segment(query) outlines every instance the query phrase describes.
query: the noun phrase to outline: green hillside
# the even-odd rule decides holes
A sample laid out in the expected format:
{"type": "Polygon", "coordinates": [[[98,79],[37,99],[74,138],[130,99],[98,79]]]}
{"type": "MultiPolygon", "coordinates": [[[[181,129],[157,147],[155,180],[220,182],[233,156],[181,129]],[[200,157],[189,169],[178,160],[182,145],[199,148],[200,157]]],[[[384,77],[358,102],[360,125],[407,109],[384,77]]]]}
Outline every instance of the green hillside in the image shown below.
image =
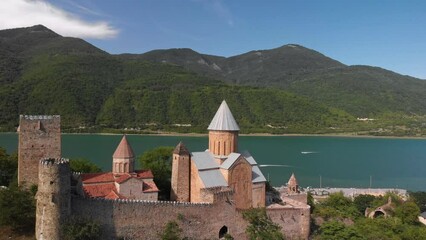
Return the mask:
{"type": "Polygon", "coordinates": [[[125,72],[126,76],[133,75],[108,98],[98,116],[98,123],[104,127],[121,128],[143,128],[155,126],[161,129],[167,128],[182,131],[204,131],[211,120],[222,100],[226,99],[232,110],[234,115],[244,132],[312,132],[323,131],[329,127],[336,126],[345,126],[354,121],[353,117],[341,111],[331,109],[290,93],[272,89],[235,86],[227,85],[216,80],[204,78],[181,68],[164,64],[160,65],[146,62],[133,62],[128,64],[125,72]],[[177,125],[188,125],[192,127],[177,127],[177,125]],[[138,72],[126,73],[138,68],[138,72]]]}
{"type": "Polygon", "coordinates": [[[213,57],[185,49],[158,50],[139,55],[127,56],[151,61],[172,63],[198,73],[222,79],[227,82],[243,85],[262,87],[276,87],[296,94],[305,96],[315,101],[344,110],[358,117],[375,116],[388,112],[403,112],[410,115],[417,114],[426,115],[426,81],[398,74],[381,68],[366,66],[347,66],[310,49],[294,44],[290,44],[275,49],[254,51],[228,58],[218,57],[213,57]]]}
{"type": "Polygon", "coordinates": [[[205,132],[208,124],[222,100],[226,99],[240,125],[243,132],[298,133],[320,133],[359,132],[363,134],[394,135],[408,135],[425,134],[424,117],[425,109],[424,82],[414,78],[403,76],[381,69],[363,66],[346,66],[317,52],[295,45],[289,45],[272,50],[256,51],[234,57],[228,58],[199,54],[189,49],[157,50],[141,55],[124,54],[120,55],[111,55],[80,39],[63,37],[42,26],[0,31],[0,131],[14,131],[17,127],[19,114],[61,114],[63,131],[87,131],[94,132],[127,130],[137,132],[150,131],[205,132]],[[355,118],[370,116],[374,121],[360,122],[355,118]]]}

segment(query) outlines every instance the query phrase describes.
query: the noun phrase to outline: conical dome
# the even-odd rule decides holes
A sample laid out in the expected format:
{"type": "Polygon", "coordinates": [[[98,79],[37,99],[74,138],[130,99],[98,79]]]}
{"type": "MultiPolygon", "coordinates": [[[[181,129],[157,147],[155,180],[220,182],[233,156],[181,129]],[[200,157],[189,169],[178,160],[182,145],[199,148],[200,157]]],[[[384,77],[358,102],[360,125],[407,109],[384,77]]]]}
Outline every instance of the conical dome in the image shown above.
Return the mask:
{"type": "Polygon", "coordinates": [[[288,182],[288,185],[291,186],[297,186],[298,184],[297,180],[293,172],[288,182]]]}
{"type": "Polygon", "coordinates": [[[130,145],[127,140],[126,135],[124,135],[121,141],[118,146],[113,155],[113,158],[132,158],[134,157],[134,153],[130,145]]]}
{"type": "Polygon", "coordinates": [[[184,155],[190,155],[189,151],[188,150],[185,145],[184,145],[182,141],[176,146],[176,147],[173,152],[173,154],[184,155]]]}
{"type": "Polygon", "coordinates": [[[208,130],[229,131],[238,131],[240,130],[238,125],[233,116],[225,100],[224,99],[220,106],[215,115],[208,128],[208,130]]]}

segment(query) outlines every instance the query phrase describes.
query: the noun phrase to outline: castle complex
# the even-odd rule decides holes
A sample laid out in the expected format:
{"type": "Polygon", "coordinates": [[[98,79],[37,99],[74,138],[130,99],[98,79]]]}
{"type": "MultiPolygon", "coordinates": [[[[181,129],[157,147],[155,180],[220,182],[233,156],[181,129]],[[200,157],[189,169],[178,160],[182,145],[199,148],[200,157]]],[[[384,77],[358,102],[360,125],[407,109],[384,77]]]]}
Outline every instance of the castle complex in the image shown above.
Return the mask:
{"type": "Polygon", "coordinates": [[[236,209],[248,209],[252,207],[265,207],[265,184],[266,180],[254,159],[247,150],[243,153],[238,153],[238,136],[239,128],[226,102],[223,101],[208,128],[209,132],[209,149],[203,152],[196,152],[190,153],[182,143],[179,143],[173,153],[171,200],[187,202],[206,202],[203,196],[204,189],[208,189],[214,187],[228,187],[233,190],[236,209]]]}
{"type": "Polygon", "coordinates": [[[287,239],[308,239],[310,224],[310,208],[306,203],[306,195],[299,193],[296,179],[293,175],[287,192],[281,194],[279,204],[269,201],[265,192],[266,180],[255,160],[248,151],[238,152],[238,136],[239,128],[226,103],[222,102],[209,127],[209,148],[203,152],[190,152],[181,142],[175,147],[172,158],[171,201],[157,201],[158,190],[153,180],[153,174],[148,170],[134,170],[134,153],[125,135],[113,155],[112,172],[91,174],[80,174],[72,173],[67,159],[60,158],[60,116],[21,116],[19,131],[19,180],[21,184],[38,183],[36,223],[36,239],[61,239],[61,226],[70,219],[91,219],[101,226],[101,239],[158,239],[166,224],[171,221],[176,221],[182,230],[182,235],[191,239],[219,239],[229,234],[235,239],[248,239],[245,230],[248,223],[243,219],[241,211],[253,207],[266,207],[267,213],[271,220],[280,226],[287,239]]]}

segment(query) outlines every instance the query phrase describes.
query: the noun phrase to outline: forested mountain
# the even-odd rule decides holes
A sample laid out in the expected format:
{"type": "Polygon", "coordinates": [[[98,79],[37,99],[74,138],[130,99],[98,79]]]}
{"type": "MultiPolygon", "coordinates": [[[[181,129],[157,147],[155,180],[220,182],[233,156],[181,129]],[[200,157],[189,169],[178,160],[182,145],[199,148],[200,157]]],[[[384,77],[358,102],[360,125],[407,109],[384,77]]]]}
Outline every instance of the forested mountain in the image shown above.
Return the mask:
{"type": "Polygon", "coordinates": [[[190,49],[180,49],[158,50],[138,55],[121,55],[127,58],[147,60],[157,62],[165,62],[175,64],[200,74],[222,79],[227,82],[233,84],[263,87],[274,87],[305,96],[313,100],[333,107],[340,108],[350,113],[360,117],[374,116],[381,113],[391,111],[400,111],[410,114],[414,113],[421,114],[426,114],[426,81],[398,74],[381,68],[366,66],[347,66],[310,49],[294,44],[290,44],[275,49],[255,51],[227,58],[200,54],[190,49]]]}
{"type": "Polygon", "coordinates": [[[301,133],[344,132],[373,129],[397,124],[406,126],[410,129],[418,127],[418,117],[426,113],[425,82],[377,68],[362,66],[347,66],[312,50],[296,45],[287,45],[276,49],[255,51],[229,58],[200,54],[190,49],[155,50],[141,55],[129,54],[111,55],[80,39],[63,37],[40,25],[32,27],[0,31],[0,130],[9,131],[17,127],[19,114],[62,114],[62,124],[66,131],[100,131],[106,129],[168,130],[183,132],[203,132],[214,114],[222,99],[226,99],[244,132],[301,133]],[[362,124],[355,119],[362,116],[380,117],[378,122],[362,124]]]}

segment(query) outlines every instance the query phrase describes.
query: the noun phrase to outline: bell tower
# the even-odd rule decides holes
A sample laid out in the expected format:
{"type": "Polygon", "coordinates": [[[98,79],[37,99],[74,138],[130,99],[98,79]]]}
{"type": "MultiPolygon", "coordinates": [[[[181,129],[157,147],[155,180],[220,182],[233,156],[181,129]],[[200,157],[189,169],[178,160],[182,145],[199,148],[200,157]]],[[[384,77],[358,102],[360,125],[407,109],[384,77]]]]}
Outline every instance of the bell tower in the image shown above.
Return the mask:
{"type": "Polygon", "coordinates": [[[171,193],[170,198],[172,201],[189,202],[190,200],[190,176],[191,172],[190,165],[190,154],[188,150],[181,141],[176,147],[173,152],[171,186],[171,193]]]}
{"type": "Polygon", "coordinates": [[[134,153],[127,139],[126,135],[123,135],[122,139],[113,155],[113,162],[112,171],[114,174],[121,173],[130,173],[134,172],[134,153]]]}
{"type": "Polygon", "coordinates": [[[221,159],[225,159],[230,153],[234,152],[238,152],[238,134],[240,129],[233,116],[225,100],[224,99],[220,106],[210,124],[208,128],[209,132],[209,150],[215,157],[217,159],[222,163],[221,159]]]}
{"type": "Polygon", "coordinates": [[[288,193],[292,193],[292,194],[296,193],[300,193],[299,188],[299,186],[296,178],[293,172],[287,184],[288,192],[288,193]]]}

